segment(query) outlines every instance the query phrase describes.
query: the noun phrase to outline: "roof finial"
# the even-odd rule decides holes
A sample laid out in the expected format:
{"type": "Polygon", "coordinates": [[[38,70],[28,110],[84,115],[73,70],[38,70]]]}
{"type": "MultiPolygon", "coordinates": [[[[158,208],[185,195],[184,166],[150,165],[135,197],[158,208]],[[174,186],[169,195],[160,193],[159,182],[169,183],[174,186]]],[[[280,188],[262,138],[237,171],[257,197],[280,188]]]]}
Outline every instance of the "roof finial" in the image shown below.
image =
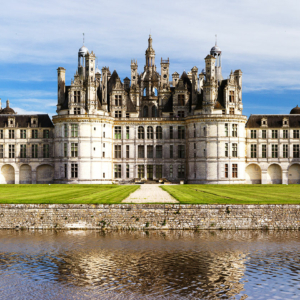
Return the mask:
{"type": "Polygon", "coordinates": [[[215,46],[217,46],[217,34],[215,34],[215,46]]]}
{"type": "Polygon", "coordinates": [[[6,107],[9,108],[9,99],[7,99],[6,103],[6,107]]]}
{"type": "Polygon", "coordinates": [[[83,46],[84,44],[84,32],[83,34],[83,46]]]}

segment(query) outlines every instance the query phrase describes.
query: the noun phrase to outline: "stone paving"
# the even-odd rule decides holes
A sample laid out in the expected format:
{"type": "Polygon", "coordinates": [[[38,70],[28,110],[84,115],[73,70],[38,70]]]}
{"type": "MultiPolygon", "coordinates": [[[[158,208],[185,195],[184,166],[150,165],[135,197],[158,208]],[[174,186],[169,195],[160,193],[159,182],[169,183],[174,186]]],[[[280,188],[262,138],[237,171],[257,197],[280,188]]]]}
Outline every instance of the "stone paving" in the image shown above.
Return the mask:
{"type": "Polygon", "coordinates": [[[159,185],[155,184],[141,184],[139,189],[134,192],[127,197],[127,198],[122,201],[122,203],[180,203],[175,199],[168,193],[160,188],[159,185]]]}

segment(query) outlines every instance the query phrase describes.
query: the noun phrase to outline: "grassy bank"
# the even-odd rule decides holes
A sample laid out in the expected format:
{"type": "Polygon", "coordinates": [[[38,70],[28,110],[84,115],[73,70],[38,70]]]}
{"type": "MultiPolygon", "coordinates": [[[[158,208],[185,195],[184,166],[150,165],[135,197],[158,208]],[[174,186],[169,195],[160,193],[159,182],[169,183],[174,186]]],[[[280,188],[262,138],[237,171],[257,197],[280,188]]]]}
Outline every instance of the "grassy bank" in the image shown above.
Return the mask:
{"type": "Polygon", "coordinates": [[[120,203],[124,199],[131,193],[140,187],[136,185],[130,185],[126,186],[122,185],[0,185],[0,203],[15,204],[99,204],[103,203],[112,204],[120,203]]]}
{"type": "Polygon", "coordinates": [[[300,204],[300,185],[177,185],[167,186],[162,186],[162,188],[169,193],[182,204],[300,204]]]}

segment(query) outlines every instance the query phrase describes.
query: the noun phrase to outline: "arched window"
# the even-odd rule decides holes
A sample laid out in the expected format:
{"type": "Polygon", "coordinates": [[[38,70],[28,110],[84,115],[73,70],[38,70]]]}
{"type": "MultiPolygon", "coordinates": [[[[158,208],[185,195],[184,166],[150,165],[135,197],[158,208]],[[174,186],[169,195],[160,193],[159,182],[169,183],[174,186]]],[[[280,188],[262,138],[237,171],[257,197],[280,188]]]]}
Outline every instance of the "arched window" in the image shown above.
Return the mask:
{"type": "Polygon", "coordinates": [[[158,92],[157,88],[154,88],[154,95],[157,96],[158,96],[158,92]]]}
{"type": "Polygon", "coordinates": [[[156,129],[156,139],[162,139],[162,127],[161,126],[157,126],[156,129]]]}
{"type": "Polygon", "coordinates": [[[154,138],[153,131],[153,127],[152,126],[148,126],[147,129],[147,139],[153,139],[154,138]]]}
{"type": "Polygon", "coordinates": [[[144,106],[143,111],[143,117],[148,117],[148,106],[144,106]]]}
{"type": "Polygon", "coordinates": [[[157,108],[154,104],[154,106],[152,106],[152,117],[158,117],[158,113],[157,108]]]}
{"type": "Polygon", "coordinates": [[[144,139],[144,127],[143,126],[139,126],[138,129],[138,139],[144,139]]]}
{"type": "Polygon", "coordinates": [[[143,96],[146,96],[146,88],[144,88],[143,91],[143,96]]]}

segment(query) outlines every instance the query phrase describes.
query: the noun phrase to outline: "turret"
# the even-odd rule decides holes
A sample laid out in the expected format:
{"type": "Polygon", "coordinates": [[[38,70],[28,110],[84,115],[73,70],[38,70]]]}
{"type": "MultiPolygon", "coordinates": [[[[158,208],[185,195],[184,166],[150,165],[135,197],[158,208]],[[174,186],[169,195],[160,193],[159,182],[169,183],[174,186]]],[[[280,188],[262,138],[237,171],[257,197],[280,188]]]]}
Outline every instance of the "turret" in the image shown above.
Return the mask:
{"type": "Polygon", "coordinates": [[[85,57],[88,53],[88,50],[84,45],[79,49],[78,54],[78,73],[81,78],[84,78],[85,76],[85,66],[86,60],[85,62],[85,57]]]}
{"type": "MultiPolygon", "coordinates": [[[[61,106],[63,103],[65,99],[65,74],[66,70],[62,67],[59,67],[57,70],[58,78],[58,106],[61,106]]],[[[60,107],[57,108],[60,109],[60,107]]]]}
{"type": "Polygon", "coordinates": [[[216,58],[215,65],[215,77],[218,81],[222,81],[223,79],[222,75],[221,60],[222,51],[221,50],[217,45],[217,40],[216,38],[215,46],[211,48],[210,55],[211,55],[216,58]]]}
{"type": "Polygon", "coordinates": [[[149,35],[148,44],[148,48],[146,50],[145,54],[146,62],[145,69],[153,70],[156,71],[155,60],[155,52],[153,48],[152,47],[152,40],[151,35],[149,35]]]}
{"type": "Polygon", "coordinates": [[[174,88],[178,83],[179,79],[179,77],[180,75],[176,72],[175,71],[172,75],[172,84],[174,88]]]}
{"type": "Polygon", "coordinates": [[[169,57],[167,60],[163,60],[161,57],[161,86],[165,85],[164,84],[168,86],[169,84],[169,57]]]}
{"type": "Polygon", "coordinates": [[[138,65],[136,60],[131,60],[131,84],[133,85],[137,85],[138,79],[138,74],[137,69],[138,71],[138,65]]]}

